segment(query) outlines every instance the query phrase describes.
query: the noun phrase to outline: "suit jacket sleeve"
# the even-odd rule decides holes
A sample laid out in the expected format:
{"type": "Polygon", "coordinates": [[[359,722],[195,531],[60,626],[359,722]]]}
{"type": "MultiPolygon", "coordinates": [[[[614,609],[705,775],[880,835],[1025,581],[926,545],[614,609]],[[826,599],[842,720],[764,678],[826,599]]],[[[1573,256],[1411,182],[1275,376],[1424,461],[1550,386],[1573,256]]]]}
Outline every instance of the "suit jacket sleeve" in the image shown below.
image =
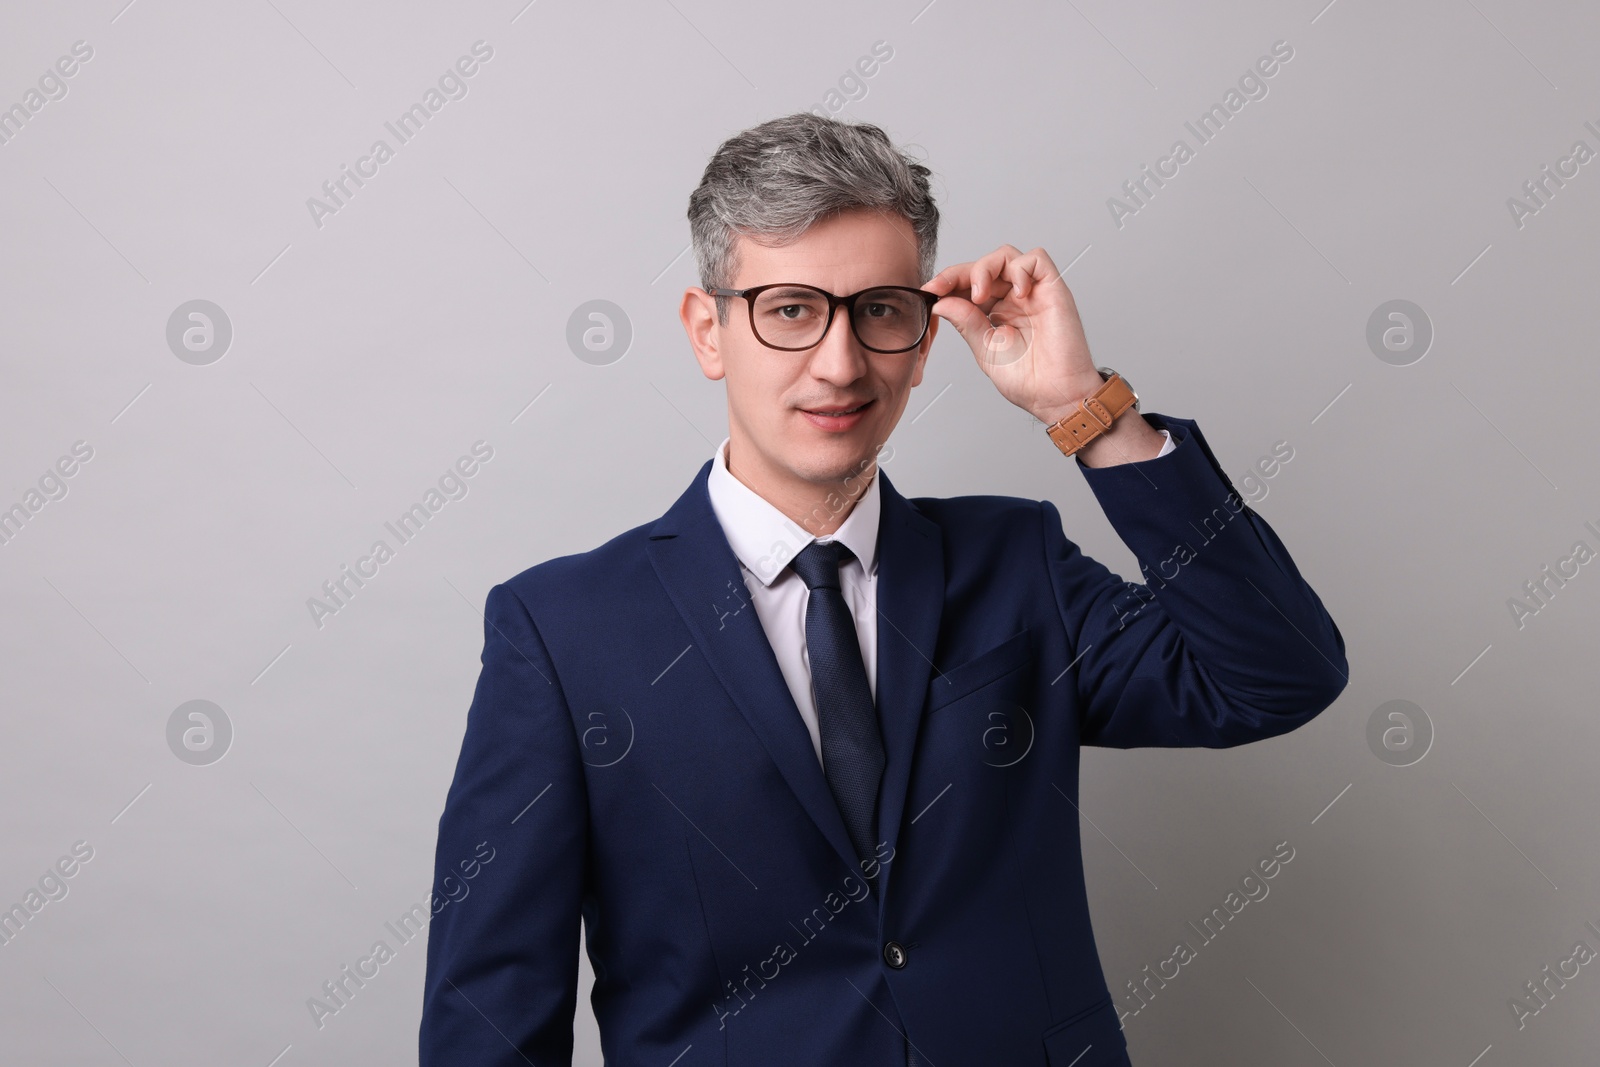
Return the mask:
{"type": "Polygon", "coordinates": [[[1160,746],[1226,747],[1282,734],[1308,721],[1335,700],[1348,681],[1342,635],[1270,526],[1239,497],[1193,421],[1146,413],[1153,427],[1169,430],[1177,446],[1168,454],[1151,460],[1099,468],[1079,465],[1111,524],[1139,560],[1145,583],[1126,582],[1086,555],[1063,534],[1058,509],[1042,500],[1046,563],[1075,664],[1070,675],[1080,695],[1081,743],[1113,747],[1160,746]]]}
{"type": "Polygon", "coordinates": [[[571,1064],[581,908],[586,876],[587,806],[580,749],[555,670],[529,612],[516,594],[503,584],[490,589],[486,603],[482,667],[468,715],[457,766],[439,825],[420,1039],[420,1067],[571,1064]],[[462,862],[480,860],[491,849],[493,859],[474,868],[462,862]]]}

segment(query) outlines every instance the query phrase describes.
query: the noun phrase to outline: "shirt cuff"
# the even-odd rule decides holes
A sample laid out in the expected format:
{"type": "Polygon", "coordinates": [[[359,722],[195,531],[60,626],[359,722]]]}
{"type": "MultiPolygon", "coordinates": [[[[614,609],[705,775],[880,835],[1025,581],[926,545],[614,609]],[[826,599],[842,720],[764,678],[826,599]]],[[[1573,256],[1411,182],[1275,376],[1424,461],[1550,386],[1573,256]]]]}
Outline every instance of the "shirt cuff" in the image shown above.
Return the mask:
{"type": "Polygon", "coordinates": [[[1165,429],[1161,429],[1158,431],[1165,439],[1164,443],[1156,458],[1166,455],[1174,450],[1176,446],[1169,431],[1165,429]]]}

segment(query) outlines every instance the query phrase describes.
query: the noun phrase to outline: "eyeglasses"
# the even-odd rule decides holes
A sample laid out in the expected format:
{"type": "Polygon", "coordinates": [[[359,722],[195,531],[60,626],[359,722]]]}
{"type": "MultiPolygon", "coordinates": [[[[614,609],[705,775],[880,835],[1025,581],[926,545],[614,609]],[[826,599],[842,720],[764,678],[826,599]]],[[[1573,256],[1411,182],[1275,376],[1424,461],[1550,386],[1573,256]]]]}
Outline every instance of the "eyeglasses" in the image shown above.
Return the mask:
{"type": "Polygon", "coordinates": [[[905,352],[917,347],[926,335],[931,318],[931,307],[941,298],[925,290],[902,286],[878,286],[840,297],[813,286],[788,283],[775,283],[744,289],[713,288],[708,292],[715,297],[744,297],[748,303],[752,331],[764,346],[785,351],[800,351],[814,347],[827,335],[836,307],[845,306],[854,335],[867,350],[883,353],[905,352]]]}

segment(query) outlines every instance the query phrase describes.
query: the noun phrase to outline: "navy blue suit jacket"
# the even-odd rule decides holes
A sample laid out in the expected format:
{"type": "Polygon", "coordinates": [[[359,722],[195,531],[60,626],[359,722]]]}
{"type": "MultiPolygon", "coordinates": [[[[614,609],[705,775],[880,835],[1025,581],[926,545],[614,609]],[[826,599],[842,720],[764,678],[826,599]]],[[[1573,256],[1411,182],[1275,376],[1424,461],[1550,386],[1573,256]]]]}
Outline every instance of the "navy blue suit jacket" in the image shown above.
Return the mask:
{"type": "Polygon", "coordinates": [[[581,914],[596,983],[591,997],[607,1063],[618,1066],[903,1064],[903,1033],[933,1066],[1096,1067],[1129,1062],[1093,937],[1081,861],[1077,804],[1080,746],[1233,746],[1292,731],[1333,702],[1348,678],[1342,635],[1272,529],[1238,497],[1193,421],[1146,414],[1177,443],[1166,457],[1082,471],[1110,522],[1145,568],[1145,583],[1128,583],[1078,550],[1051,502],[999,496],[904,499],[880,470],[877,703],[887,758],[879,800],[879,855],[860,863],[708,498],[708,462],[667,513],[588,552],[542,562],[488,592],[482,667],[438,833],[436,879],[420,1035],[421,1067],[570,1063],[581,914]]]}

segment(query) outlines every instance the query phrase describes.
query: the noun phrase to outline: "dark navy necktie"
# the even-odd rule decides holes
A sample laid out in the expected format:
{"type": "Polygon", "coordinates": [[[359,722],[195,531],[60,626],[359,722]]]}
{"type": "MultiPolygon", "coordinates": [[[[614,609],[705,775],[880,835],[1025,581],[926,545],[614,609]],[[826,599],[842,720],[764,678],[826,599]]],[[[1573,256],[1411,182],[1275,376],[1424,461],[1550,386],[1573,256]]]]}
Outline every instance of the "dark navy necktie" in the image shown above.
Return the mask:
{"type": "Polygon", "coordinates": [[[814,542],[798,554],[790,565],[810,589],[806,611],[805,630],[812,685],[816,703],[824,773],[859,857],[862,861],[876,854],[876,804],[885,758],[874,701],[868,682],[853,617],[840,591],[839,565],[854,555],[840,542],[814,542]]]}

